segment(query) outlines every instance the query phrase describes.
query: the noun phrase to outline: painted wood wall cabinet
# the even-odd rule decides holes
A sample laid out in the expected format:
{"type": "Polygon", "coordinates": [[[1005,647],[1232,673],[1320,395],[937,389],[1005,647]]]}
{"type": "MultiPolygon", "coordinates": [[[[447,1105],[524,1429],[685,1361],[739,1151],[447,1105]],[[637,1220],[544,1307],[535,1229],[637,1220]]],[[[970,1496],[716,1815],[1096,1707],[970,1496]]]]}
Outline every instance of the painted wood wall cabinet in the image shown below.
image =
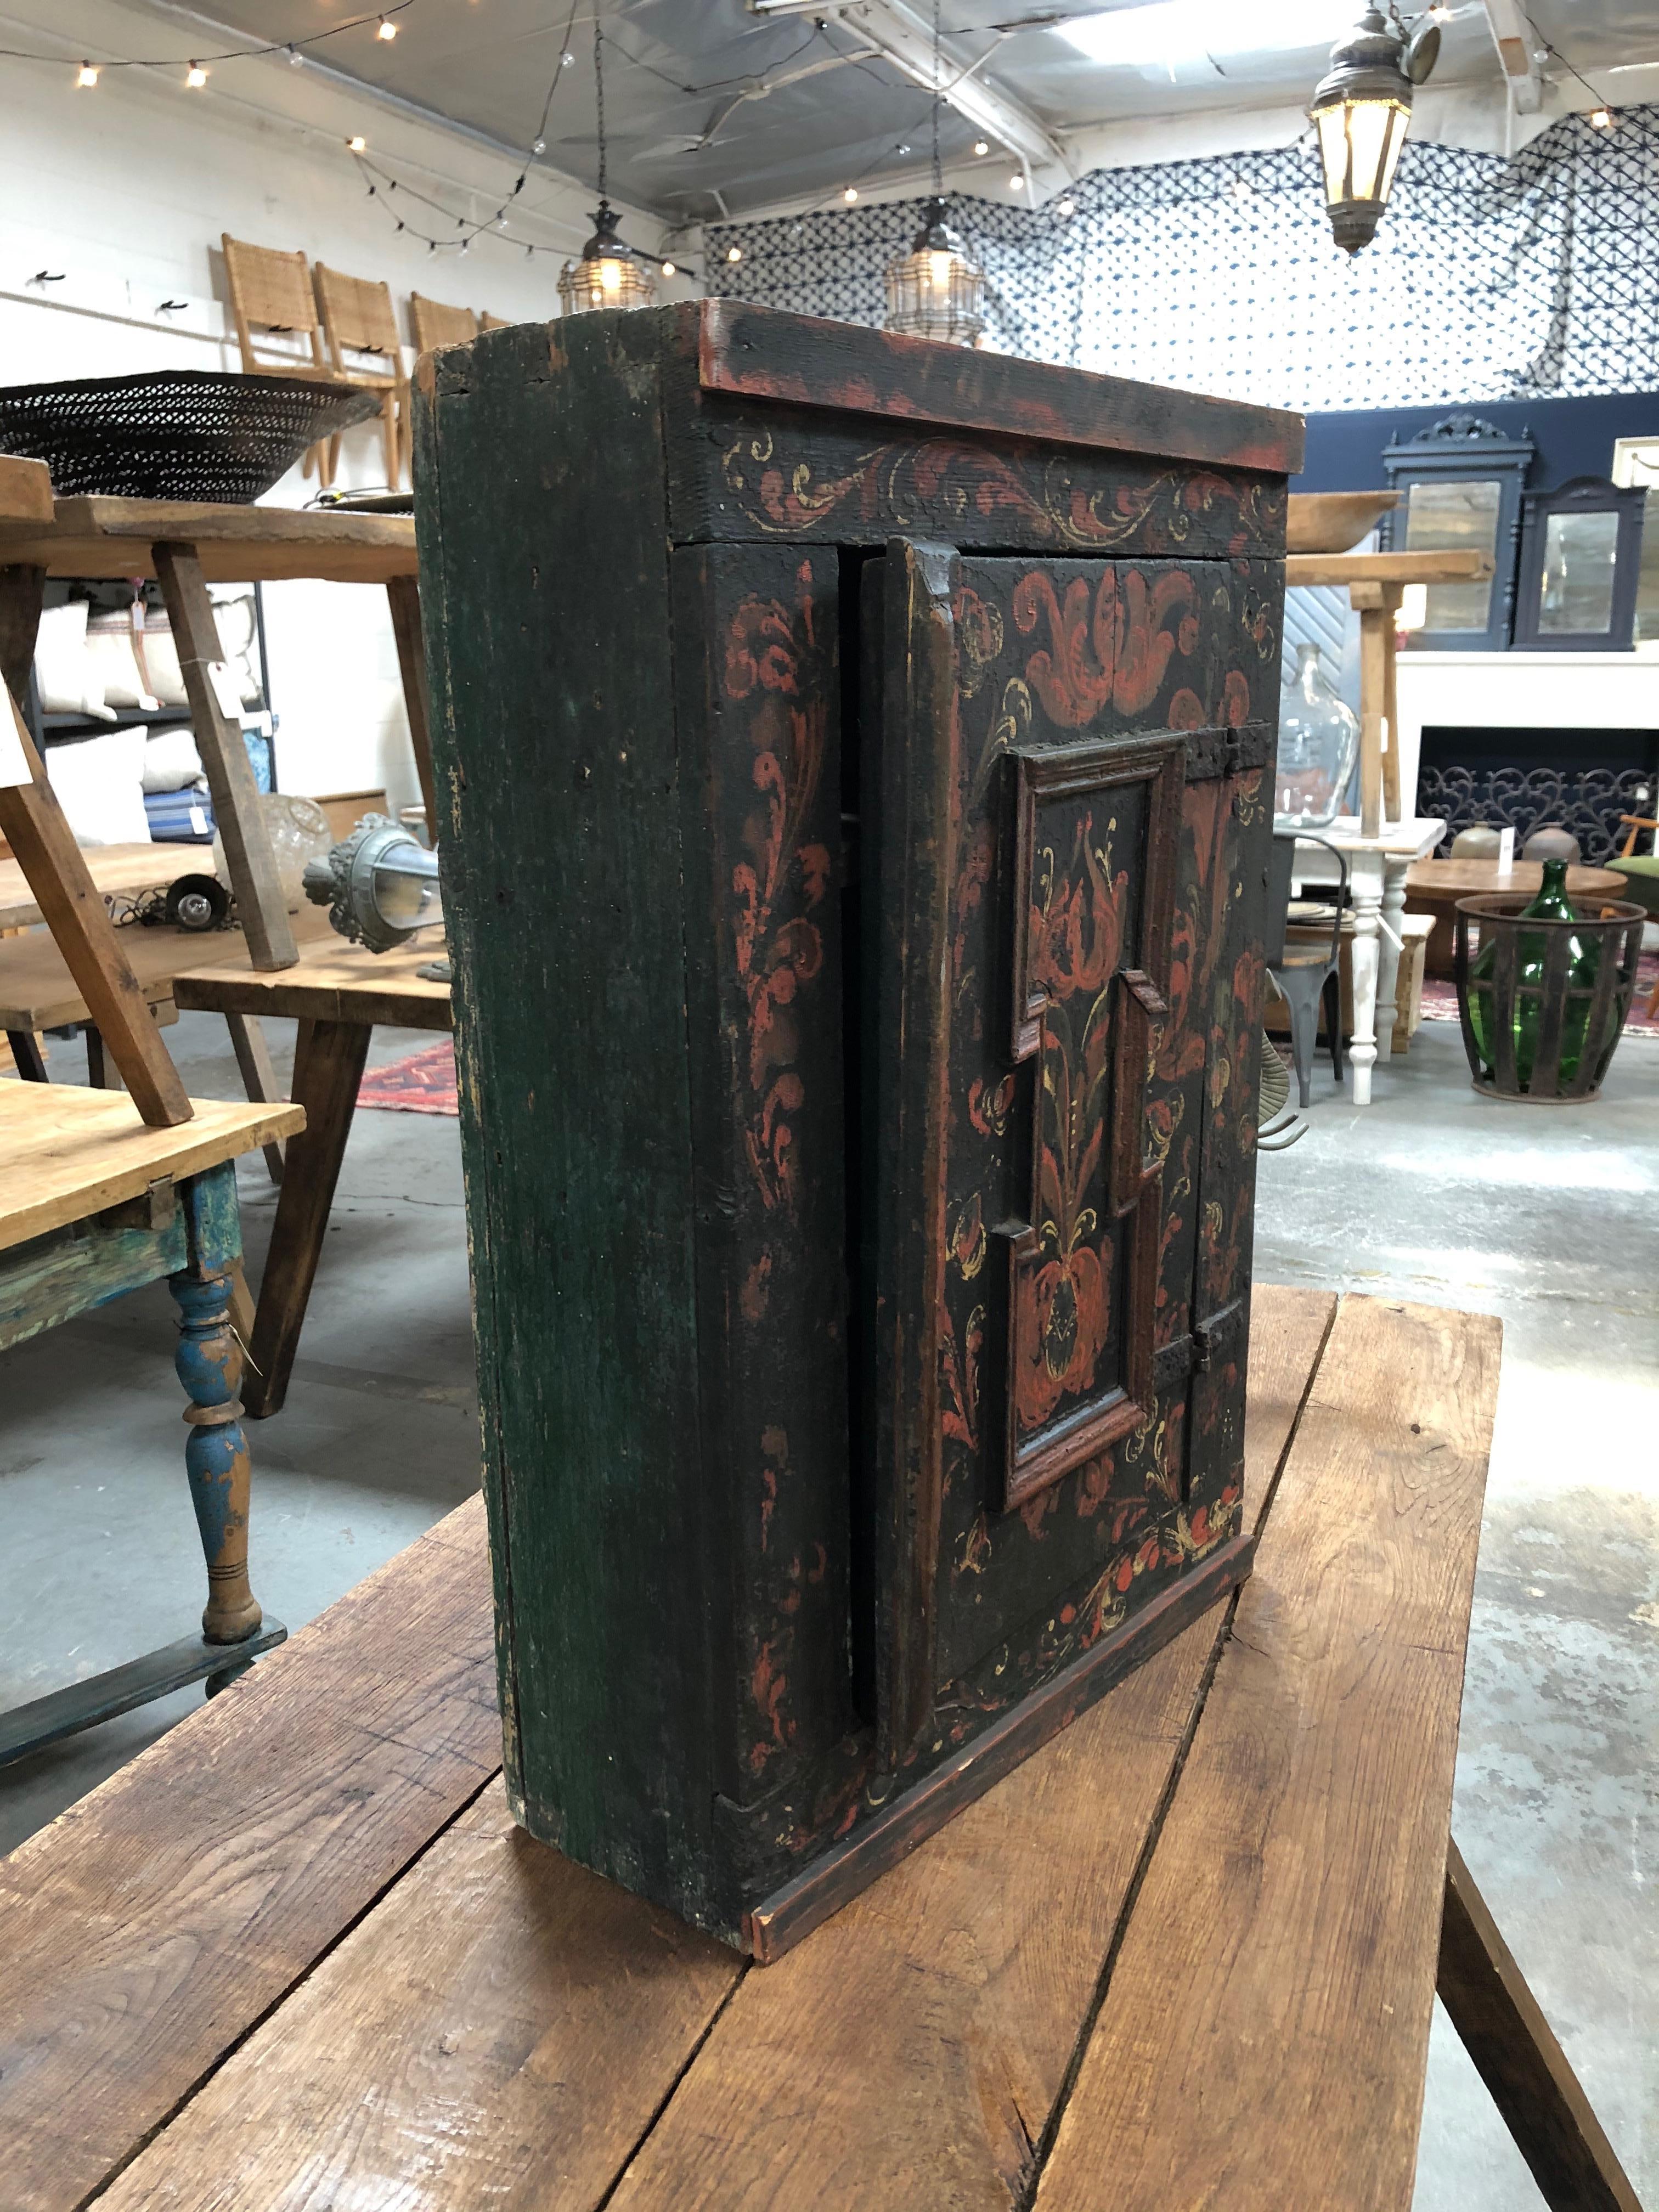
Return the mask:
{"type": "Polygon", "coordinates": [[[422,363],[416,477],[456,1012],[508,1786],[527,1829],[763,1958],[776,1955],[1067,1720],[1248,1571],[1240,1505],[1265,878],[1279,678],[1286,478],[1301,454],[1298,417],[719,301],[502,331],[422,363]]]}

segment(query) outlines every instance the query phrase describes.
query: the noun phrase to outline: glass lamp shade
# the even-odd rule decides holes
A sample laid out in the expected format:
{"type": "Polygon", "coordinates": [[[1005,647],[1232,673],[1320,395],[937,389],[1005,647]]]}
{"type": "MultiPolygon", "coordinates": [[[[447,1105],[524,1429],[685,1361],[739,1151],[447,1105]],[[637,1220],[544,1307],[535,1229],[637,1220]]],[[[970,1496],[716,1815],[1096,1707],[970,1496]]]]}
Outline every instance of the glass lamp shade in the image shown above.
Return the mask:
{"type": "Polygon", "coordinates": [[[1292,830],[1324,828],[1340,814],[1358,754],[1360,735],[1359,719],[1324,679],[1317,645],[1304,642],[1299,648],[1297,674],[1281,695],[1274,821],[1279,828],[1292,830]]]}
{"type": "Polygon", "coordinates": [[[965,346],[975,346],[984,329],[984,274],[967,256],[960,240],[945,222],[943,200],[936,197],[928,203],[926,218],[908,253],[889,265],[884,273],[887,300],[886,329],[965,346]]]}
{"type": "Polygon", "coordinates": [[[1404,46],[1379,9],[1370,8],[1352,33],[1333,50],[1331,70],[1316,90],[1310,112],[1317,130],[1328,210],[1337,245],[1352,254],[1372,240],[1388,203],[1410,123],[1414,86],[1406,72],[1404,46]]]}
{"type": "Polygon", "coordinates": [[[593,216],[595,230],[577,260],[565,264],[557,285],[563,313],[650,306],[655,295],[654,279],[617,234],[617,216],[604,200],[593,216]]]}

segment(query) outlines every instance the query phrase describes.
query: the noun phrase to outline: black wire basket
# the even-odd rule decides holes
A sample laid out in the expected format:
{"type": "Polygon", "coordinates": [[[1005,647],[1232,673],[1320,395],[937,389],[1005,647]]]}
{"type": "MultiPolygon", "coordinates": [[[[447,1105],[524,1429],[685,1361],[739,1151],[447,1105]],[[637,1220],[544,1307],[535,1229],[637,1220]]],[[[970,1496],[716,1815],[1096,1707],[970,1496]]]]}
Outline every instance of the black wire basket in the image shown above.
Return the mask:
{"type": "Polygon", "coordinates": [[[272,487],[311,445],[378,414],[381,394],[336,383],[240,374],[170,370],[123,377],[81,380],[39,386],[0,387],[0,452],[48,463],[56,495],[94,495],[235,504],[248,503],[272,487]]]}

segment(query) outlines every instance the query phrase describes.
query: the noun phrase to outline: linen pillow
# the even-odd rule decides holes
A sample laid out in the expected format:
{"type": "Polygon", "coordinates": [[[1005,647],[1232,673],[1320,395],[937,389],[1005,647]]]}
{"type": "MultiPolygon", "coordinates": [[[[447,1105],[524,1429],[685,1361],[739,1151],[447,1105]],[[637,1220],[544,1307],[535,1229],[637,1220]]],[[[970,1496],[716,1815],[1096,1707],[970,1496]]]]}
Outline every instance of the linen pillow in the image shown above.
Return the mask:
{"type": "Polygon", "coordinates": [[[50,781],[78,844],[88,846],[151,842],[149,819],[143,804],[143,774],[148,732],[141,726],[116,730],[95,738],[48,745],[44,755],[50,781]]]}
{"type": "Polygon", "coordinates": [[[134,649],[134,634],[129,616],[123,613],[91,617],[87,624],[87,651],[100,678],[105,705],[117,708],[152,710],[161,703],[147,688],[134,649]]]}
{"type": "Polygon", "coordinates": [[[142,785],[145,793],[160,793],[181,790],[203,781],[204,773],[191,727],[185,726],[149,732],[143,762],[142,785]]]}
{"type": "Polygon", "coordinates": [[[113,722],[117,716],[106,707],[100,676],[87,651],[88,605],[82,600],[42,611],[33,661],[42,712],[88,716],[113,722]]]}

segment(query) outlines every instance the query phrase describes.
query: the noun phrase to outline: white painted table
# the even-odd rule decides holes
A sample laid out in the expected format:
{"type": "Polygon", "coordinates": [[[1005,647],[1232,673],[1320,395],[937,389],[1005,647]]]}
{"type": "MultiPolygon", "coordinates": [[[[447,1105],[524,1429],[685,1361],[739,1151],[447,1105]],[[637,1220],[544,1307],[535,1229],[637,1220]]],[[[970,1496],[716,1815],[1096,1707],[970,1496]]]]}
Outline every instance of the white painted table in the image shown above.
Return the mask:
{"type": "MultiPolygon", "coordinates": [[[[1445,821],[1425,817],[1386,825],[1376,836],[1364,836],[1358,817],[1342,817],[1317,834],[1347,857],[1354,917],[1352,950],[1353,1030],[1350,1049],[1352,1101],[1357,1107],[1370,1103],[1372,1070],[1378,1058],[1391,1055],[1400,954],[1401,920],[1405,906],[1407,873],[1413,862],[1431,854],[1446,833],[1445,821]]],[[[1321,845],[1299,840],[1296,872],[1302,882],[1332,882],[1334,864],[1321,845]]]]}

